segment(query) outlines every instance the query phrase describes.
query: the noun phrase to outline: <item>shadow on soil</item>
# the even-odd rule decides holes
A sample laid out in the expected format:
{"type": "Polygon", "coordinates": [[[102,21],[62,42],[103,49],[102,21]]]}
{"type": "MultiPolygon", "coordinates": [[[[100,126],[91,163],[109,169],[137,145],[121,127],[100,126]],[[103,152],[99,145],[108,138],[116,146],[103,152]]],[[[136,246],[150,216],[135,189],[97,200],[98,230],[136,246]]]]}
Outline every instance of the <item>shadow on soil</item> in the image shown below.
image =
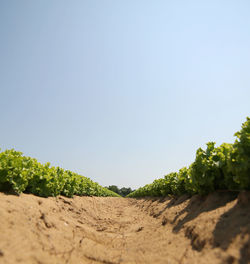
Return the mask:
{"type": "MultiPolygon", "coordinates": [[[[250,263],[250,192],[243,192],[239,193],[229,192],[217,192],[204,197],[196,195],[191,198],[187,206],[176,216],[172,222],[174,224],[173,232],[178,233],[183,228],[185,224],[199,216],[201,213],[210,211],[226,205],[229,202],[237,199],[237,202],[234,207],[222,214],[217,223],[213,232],[213,238],[212,247],[214,248],[219,247],[226,251],[234,239],[240,234],[240,239],[244,244],[240,250],[240,258],[239,263],[241,264],[250,263]],[[186,212],[186,215],[183,219],[179,220],[180,216],[186,212]]],[[[199,236],[192,230],[186,229],[186,236],[190,238],[193,248],[199,251],[203,248],[206,242],[199,238],[199,236]]],[[[234,263],[234,258],[230,256],[230,261],[227,263],[234,263]]]]}
{"type": "MultiPolygon", "coordinates": [[[[145,209],[149,209],[154,202],[163,203],[169,201],[166,206],[159,211],[155,213],[151,216],[159,218],[167,209],[181,204],[191,198],[183,210],[179,211],[175,217],[170,223],[174,225],[173,230],[174,233],[178,233],[183,228],[185,224],[193,220],[204,212],[208,212],[217,209],[226,205],[227,203],[237,199],[237,202],[234,207],[222,214],[215,227],[212,234],[212,241],[204,241],[195,231],[195,227],[185,229],[185,234],[191,241],[192,248],[198,251],[201,251],[207,242],[214,248],[218,247],[223,250],[227,250],[231,243],[240,234],[241,244],[243,240],[243,245],[240,250],[240,258],[238,263],[243,264],[250,263],[250,192],[232,192],[227,191],[223,192],[217,192],[207,195],[208,196],[195,195],[191,197],[185,195],[178,198],[171,198],[167,197],[163,198],[145,198],[151,202],[145,209]],[[184,218],[180,217],[185,214],[184,218]]],[[[230,255],[227,261],[226,259],[226,263],[234,263],[235,259],[230,255]]],[[[161,223],[164,225],[167,223],[163,222],[161,223]]]]}
{"type": "Polygon", "coordinates": [[[180,231],[186,223],[191,221],[197,217],[202,213],[204,212],[208,212],[224,206],[229,202],[237,198],[238,193],[228,192],[216,192],[206,196],[196,195],[193,196],[190,200],[187,206],[181,211],[176,216],[172,222],[172,224],[176,223],[173,230],[176,233],[180,231]],[[183,219],[179,220],[180,216],[184,214],[185,213],[186,215],[183,219]]]}
{"type": "Polygon", "coordinates": [[[232,241],[240,234],[240,240],[244,241],[244,244],[240,251],[240,258],[239,263],[241,264],[250,263],[250,192],[241,192],[238,197],[237,202],[234,207],[229,210],[222,215],[217,223],[213,233],[214,240],[213,247],[219,247],[225,250],[229,247],[232,241]]]}

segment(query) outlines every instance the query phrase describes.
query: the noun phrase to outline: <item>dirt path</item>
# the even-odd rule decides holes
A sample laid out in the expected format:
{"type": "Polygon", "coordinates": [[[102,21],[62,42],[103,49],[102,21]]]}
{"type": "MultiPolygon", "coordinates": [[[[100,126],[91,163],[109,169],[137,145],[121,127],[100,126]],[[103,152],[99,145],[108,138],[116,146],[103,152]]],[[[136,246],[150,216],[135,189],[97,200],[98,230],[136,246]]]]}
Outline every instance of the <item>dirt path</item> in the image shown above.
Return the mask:
{"type": "Polygon", "coordinates": [[[40,264],[55,263],[91,263],[95,264],[102,263],[165,263],[182,263],[191,264],[200,263],[250,263],[250,197],[249,193],[240,194],[240,199],[229,193],[219,194],[214,194],[204,198],[197,196],[190,199],[183,197],[177,199],[143,199],[139,200],[118,198],[78,197],[71,199],[63,197],[53,198],[42,198],[31,195],[23,194],[19,197],[0,193],[0,263],[12,264],[17,263],[36,263],[40,264]]]}

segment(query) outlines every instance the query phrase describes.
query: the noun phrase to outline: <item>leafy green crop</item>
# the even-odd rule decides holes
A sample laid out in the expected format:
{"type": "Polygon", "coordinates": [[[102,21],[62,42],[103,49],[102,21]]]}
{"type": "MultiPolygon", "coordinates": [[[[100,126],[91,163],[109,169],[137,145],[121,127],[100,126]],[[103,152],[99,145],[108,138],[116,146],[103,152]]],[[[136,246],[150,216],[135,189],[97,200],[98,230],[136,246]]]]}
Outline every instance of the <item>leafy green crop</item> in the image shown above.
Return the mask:
{"type": "Polygon", "coordinates": [[[35,159],[23,156],[23,154],[12,149],[0,153],[0,191],[13,191],[16,193],[26,192],[45,197],[50,196],[56,196],[60,194],[70,197],[74,195],[111,196],[119,196],[119,195],[105,188],[85,177],[64,169],[57,167],[51,167],[50,163],[42,164],[35,159]]]}
{"type": "Polygon", "coordinates": [[[223,143],[220,147],[216,147],[214,142],[208,142],[206,150],[199,148],[196,153],[195,161],[187,168],[185,167],[180,169],[178,173],[171,173],[165,176],[164,178],[155,180],[152,184],[148,184],[138,189],[134,192],[129,194],[128,197],[159,196],[170,195],[193,194],[197,193],[204,194],[218,190],[229,190],[236,191],[244,189],[249,191],[250,187],[250,119],[248,116],[245,123],[243,123],[241,131],[237,132],[235,135],[237,138],[234,144],[223,143]]]}
{"type": "Polygon", "coordinates": [[[234,144],[233,150],[231,155],[231,159],[229,163],[229,170],[235,177],[234,179],[237,184],[239,184],[242,189],[250,189],[250,118],[248,117],[246,122],[244,123],[243,123],[241,131],[237,132],[235,135],[237,138],[234,144]]]}
{"type": "Polygon", "coordinates": [[[230,181],[225,175],[227,163],[229,158],[231,157],[226,154],[231,153],[232,149],[232,145],[228,144],[224,144],[217,148],[215,146],[215,142],[208,142],[206,152],[200,148],[197,150],[195,162],[191,164],[190,169],[190,177],[192,184],[193,190],[201,194],[211,192],[218,189],[228,189],[230,181]]]}

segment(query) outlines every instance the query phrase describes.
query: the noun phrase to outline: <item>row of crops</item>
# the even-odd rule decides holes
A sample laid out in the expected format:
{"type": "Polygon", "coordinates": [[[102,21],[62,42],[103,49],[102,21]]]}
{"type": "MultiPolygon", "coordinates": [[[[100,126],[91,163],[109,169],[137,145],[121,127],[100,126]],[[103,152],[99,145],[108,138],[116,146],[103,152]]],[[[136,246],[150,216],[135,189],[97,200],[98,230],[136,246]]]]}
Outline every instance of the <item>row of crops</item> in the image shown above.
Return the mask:
{"type": "Polygon", "coordinates": [[[23,156],[23,154],[12,149],[0,153],[0,191],[17,193],[26,192],[45,197],[51,196],[64,195],[70,197],[74,195],[109,196],[119,196],[119,195],[103,187],[87,178],[73,172],[57,167],[51,167],[49,163],[43,164],[39,163],[36,159],[23,156]]]}
{"type": "Polygon", "coordinates": [[[208,142],[206,150],[199,148],[196,153],[195,161],[188,167],[184,167],[177,172],[171,173],[160,179],[155,180],[154,182],[138,189],[132,193],[129,194],[128,197],[161,196],[169,195],[194,194],[206,194],[218,190],[229,190],[233,191],[246,190],[250,190],[250,119],[248,116],[246,122],[242,124],[242,129],[235,134],[236,138],[234,144],[227,144],[225,143],[218,147],[216,147],[214,142],[208,142]]]}

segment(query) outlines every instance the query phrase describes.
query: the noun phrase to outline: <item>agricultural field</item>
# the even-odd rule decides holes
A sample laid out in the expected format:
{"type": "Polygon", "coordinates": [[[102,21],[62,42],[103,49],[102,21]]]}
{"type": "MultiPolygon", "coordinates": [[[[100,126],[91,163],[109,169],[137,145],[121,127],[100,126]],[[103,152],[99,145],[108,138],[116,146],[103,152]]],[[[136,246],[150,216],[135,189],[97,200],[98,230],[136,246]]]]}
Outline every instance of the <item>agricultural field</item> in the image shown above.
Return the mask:
{"type": "Polygon", "coordinates": [[[208,143],[206,151],[198,148],[195,161],[187,168],[183,168],[177,173],[172,173],[150,184],[136,190],[124,198],[112,191],[105,188],[85,177],[61,168],[39,163],[36,159],[24,156],[20,151],[7,150],[0,153],[0,216],[1,220],[0,233],[0,263],[50,264],[57,263],[73,264],[78,263],[116,263],[162,263],[181,264],[198,263],[229,263],[250,264],[250,118],[247,118],[240,131],[235,134],[237,138],[234,144],[223,144],[217,148],[213,142],[208,143]]]}
{"type": "Polygon", "coordinates": [[[40,0],[2,0],[0,4],[0,109],[0,264],[250,264],[250,32],[250,1],[152,1],[40,0]]]}

